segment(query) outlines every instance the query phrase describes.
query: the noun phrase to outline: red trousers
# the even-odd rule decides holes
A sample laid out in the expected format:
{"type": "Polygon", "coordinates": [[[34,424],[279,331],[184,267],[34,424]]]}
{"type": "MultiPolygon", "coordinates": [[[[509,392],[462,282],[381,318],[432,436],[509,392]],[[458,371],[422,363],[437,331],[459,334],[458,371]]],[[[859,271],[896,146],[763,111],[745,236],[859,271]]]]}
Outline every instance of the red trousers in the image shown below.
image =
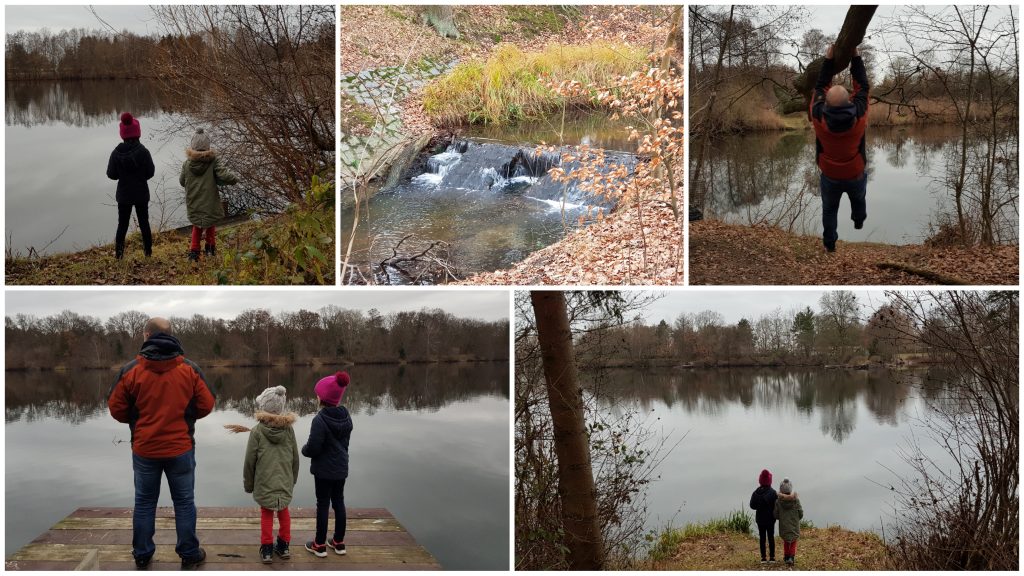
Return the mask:
{"type": "MultiPolygon", "coordinates": [[[[274,544],[273,529],[274,511],[261,507],[261,544],[274,544]]],[[[279,530],[278,535],[285,543],[290,543],[290,513],[288,507],[277,512],[279,523],[279,530]]]]}
{"type": "Polygon", "coordinates": [[[192,229],[190,250],[195,251],[199,251],[200,247],[200,240],[203,235],[203,231],[205,230],[205,241],[207,246],[215,246],[216,226],[211,226],[205,229],[193,225],[192,229]]]}
{"type": "Polygon", "coordinates": [[[795,540],[790,542],[784,540],[784,555],[788,557],[795,557],[797,548],[798,541],[795,540]]]}

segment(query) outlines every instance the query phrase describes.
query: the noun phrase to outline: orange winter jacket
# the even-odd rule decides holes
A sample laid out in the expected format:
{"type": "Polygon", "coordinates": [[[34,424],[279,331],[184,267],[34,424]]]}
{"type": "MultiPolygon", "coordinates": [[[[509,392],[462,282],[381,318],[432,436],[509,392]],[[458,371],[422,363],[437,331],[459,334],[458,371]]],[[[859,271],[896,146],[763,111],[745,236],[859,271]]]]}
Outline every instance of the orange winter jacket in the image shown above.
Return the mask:
{"type": "Polygon", "coordinates": [[[185,358],[178,339],[158,332],[145,342],[138,356],[123,367],[108,396],[108,407],[111,414],[117,421],[129,424],[133,453],[146,458],[161,459],[180,456],[194,447],[194,431],[195,421],[208,415],[214,408],[215,398],[197,365],[185,358]]]}
{"type": "Polygon", "coordinates": [[[834,75],[834,60],[824,59],[810,105],[810,115],[816,138],[816,162],[823,175],[836,180],[856,180],[864,174],[866,163],[865,134],[867,124],[869,85],[863,60],[860,56],[854,56],[850,63],[853,91],[850,102],[843,106],[831,107],[826,104],[826,95],[834,75]]]}

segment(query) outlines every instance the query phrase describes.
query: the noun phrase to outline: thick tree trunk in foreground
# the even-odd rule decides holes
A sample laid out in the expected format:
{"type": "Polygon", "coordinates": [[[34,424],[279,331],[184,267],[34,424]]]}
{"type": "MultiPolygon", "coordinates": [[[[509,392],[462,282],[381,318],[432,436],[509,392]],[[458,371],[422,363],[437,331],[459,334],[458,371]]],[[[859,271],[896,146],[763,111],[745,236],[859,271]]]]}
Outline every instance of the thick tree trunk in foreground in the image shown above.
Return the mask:
{"type": "MultiPolygon", "coordinates": [[[[838,74],[848,66],[853,56],[854,50],[862,42],[868,26],[877,8],[877,5],[854,5],[849,8],[842,27],[836,39],[834,57],[835,61],[834,70],[838,74]]],[[[824,60],[824,55],[813,60],[805,69],[803,73],[797,76],[792,83],[797,92],[804,98],[804,110],[808,108],[815,83],[824,60]]]]}
{"type": "Polygon", "coordinates": [[[553,437],[557,459],[562,520],[569,554],[569,570],[600,570],[604,560],[603,542],[597,518],[596,491],[591,464],[588,436],[586,431],[581,393],[577,378],[571,330],[568,318],[564,293],[560,291],[531,291],[531,300],[534,311],[552,421],[553,437]]]}

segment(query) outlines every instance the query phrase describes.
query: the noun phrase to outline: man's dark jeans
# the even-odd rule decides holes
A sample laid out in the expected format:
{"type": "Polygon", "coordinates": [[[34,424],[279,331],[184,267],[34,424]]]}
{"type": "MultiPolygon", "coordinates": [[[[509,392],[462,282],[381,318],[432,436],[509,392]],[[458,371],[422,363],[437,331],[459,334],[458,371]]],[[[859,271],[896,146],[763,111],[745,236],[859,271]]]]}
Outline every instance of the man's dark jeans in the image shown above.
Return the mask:
{"type": "Polygon", "coordinates": [[[195,456],[193,449],[177,457],[165,459],[151,459],[132,454],[133,462],[135,493],[135,507],[133,515],[133,556],[138,559],[151,558],[155,552],[155,518],[162,477],[166,473],[170,492],[174,505],[177,540],[175,551],[182,559],[189,560],[200,556],[199,543],[196,533],[197,512],[194,502],[195,456]]]}
{"type": "Polygon", "coordinates": [[[838,237],[838,224],[837,219],[841,199],[844,192],[849,195],[851,206],[851,218],[856,223],[863,222],[866,218],[866,185],[867,177],[865,172],[860,178],[852,180],[834,180],[821,173],[820,184],[822,203],[823,243],[827,249],[833,250],[838,237]]]}

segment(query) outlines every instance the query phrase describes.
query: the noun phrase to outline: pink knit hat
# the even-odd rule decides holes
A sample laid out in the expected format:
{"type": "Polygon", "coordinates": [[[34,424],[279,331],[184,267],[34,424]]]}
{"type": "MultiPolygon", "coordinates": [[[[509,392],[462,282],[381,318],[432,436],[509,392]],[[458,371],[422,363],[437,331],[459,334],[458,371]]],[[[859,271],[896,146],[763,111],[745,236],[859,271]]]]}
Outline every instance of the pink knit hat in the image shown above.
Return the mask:
{"type": "Polygon", "coordinates": [[[348,373],[342,371],[325,377],[319,380],[315,386],[315,392],[317,396],[323,403],[331,406],[335,406],[339,405],[350,380],[348,373]]]}
{"type": "Polygon", "coordinates": [[[121,139],[140,138],[141,136],[141,127],[139,121],[128,112],[123,112],[120,117],[119,131],[121,139]]]}

